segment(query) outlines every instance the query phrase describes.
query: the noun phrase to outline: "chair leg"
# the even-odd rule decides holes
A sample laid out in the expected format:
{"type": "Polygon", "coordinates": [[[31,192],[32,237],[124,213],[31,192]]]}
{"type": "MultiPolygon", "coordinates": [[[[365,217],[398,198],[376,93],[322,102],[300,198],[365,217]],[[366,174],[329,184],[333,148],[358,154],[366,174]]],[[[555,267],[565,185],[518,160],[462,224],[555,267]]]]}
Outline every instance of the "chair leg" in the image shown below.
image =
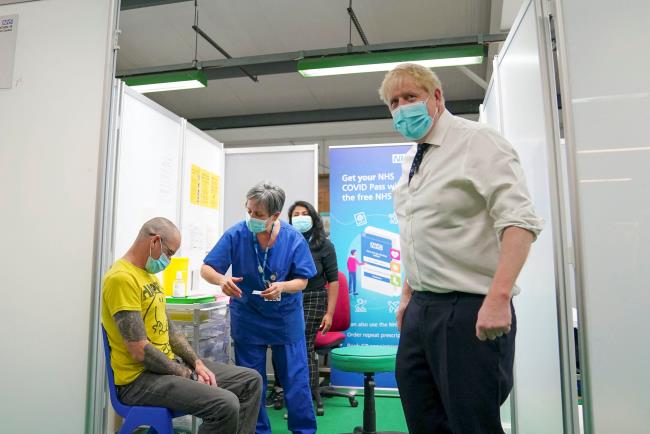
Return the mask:
{"type": "Polygon", "coordinates": [[[142,425],[138,422],[133,421],[128,418],[124,419],[123,423],[118,433],[119,434],[130,434],[138,427],[142,425]]]}
{"type": "Polygon", "coordinates": [[[363,427],[355,427],[352,434],[404,434],[406,433],[390,432],[376,432],[376,426],[375,389],[374,372],[366,372],[364,375],[364,398],[363,421],[363,427]]]}
{"type": "Polygon", "coordinates": [[[321,397],[342,397],[347,398],[351,407],[358,407],[358,402],[355,396],[356,396],[355,392],[344,392],[337,390],[330,386],[324,386],[320,388],[320,393],[321,397]]]}
{"type": "Polygon", "coordinates": [[[321,388],[317,387],[312,390],[312,394],[313,398],[316,403],[316,412],[317,416],[323,416],[324,414],[324,409],[321,396],[320,393],[320,389],[321,388]]]}
{"type": "Polygon", "coordinates": [[[374,377],[374,373],[370,372],[366,372],[364,375],[364,401],[363,424],[363,433],[376,433],[376,420],[375,399],[374,392],[375,386],[374,377]]]}
{"type": "Polygon", "coordinates": [[[171,418],[170,418],[166,421],[160,421],[154,426],[152,426],[156,431],[157,434],[174,434],[173,424],[171,418]]]}

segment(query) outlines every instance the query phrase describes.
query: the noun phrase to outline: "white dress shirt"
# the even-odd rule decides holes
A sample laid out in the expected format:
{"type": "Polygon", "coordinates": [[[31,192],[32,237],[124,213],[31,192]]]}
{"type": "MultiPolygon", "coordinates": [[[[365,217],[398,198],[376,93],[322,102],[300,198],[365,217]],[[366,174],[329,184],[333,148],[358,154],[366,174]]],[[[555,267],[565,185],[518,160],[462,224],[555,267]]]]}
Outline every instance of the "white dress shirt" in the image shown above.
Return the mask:
{"type": "MultiPolygon", "coordinates": [[[[402,168],[402,175],[394,191],[394,204],[399,223],[402,261],[409,286],[414,290],[440,292],[459,291],[487,295],[497,266],[499,255],[499,243],[502,233],[507,227],[516,226],[529,230],[537,237],[544,222],[535,214],[518,156],[512,145],[492,129],[485,125],[454,116],[445,110],[423,141],[432,145],[426,152],[418,171],[408,184],[409,171],[417,149],[416,144],[406,153],[402,168]]],[[[514,294],[520,290],[515,286],[514,294]]]]}

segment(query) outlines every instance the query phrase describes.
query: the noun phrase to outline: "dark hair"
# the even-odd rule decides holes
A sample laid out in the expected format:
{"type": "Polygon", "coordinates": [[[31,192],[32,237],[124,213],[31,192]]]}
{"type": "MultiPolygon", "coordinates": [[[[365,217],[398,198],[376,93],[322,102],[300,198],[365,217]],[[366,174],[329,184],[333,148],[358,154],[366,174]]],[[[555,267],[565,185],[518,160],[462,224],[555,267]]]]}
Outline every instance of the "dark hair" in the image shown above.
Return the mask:
{"type": "Polygon", "coordinates": [[[356,249],[352,249],[350,252],[351,256],[352,254],[353,256],[356,251],[356,249]]]}
{"type": "Polygon", "coordinates": [[[313,225],[311,231],[312,235],[310,245],[315,248],[319,248],[327,237],[326,236],[322,220],[320,216],[312,205],[308,202],[299,200],[295,202],[289,207],[288,212],[289,223],[292,223],[292,214],[296,207],[299,206],[306,208],[312,220],[313,225]]]}

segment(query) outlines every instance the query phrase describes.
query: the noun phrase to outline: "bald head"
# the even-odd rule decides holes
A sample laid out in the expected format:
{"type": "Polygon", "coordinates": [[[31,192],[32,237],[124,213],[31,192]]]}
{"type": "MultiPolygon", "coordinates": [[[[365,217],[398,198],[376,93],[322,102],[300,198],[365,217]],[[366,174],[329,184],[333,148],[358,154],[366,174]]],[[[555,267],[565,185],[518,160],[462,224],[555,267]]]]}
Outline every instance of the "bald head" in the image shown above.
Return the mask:
{"type": "Polygon", "coordinates": [[[175,224],[168,219],[163,217],[155,217],[143,224],[136,239],[123,258],[140,268],[145,269],[147,260],[150,256],[155,260],[159,259],[163,253],[169,258],[175,255],[180,246],[181,238],[180,233],[175,224]]]}
{"type": "Polygon", "coordinates": [[[169,242],[180,239],[180,234],[178,229],[175,224],[168,219],[163,217],[155,217],[144,223],[139,232],[138,236],[138,240],[148,239],[151,235],[158,235],[169,242]]]}

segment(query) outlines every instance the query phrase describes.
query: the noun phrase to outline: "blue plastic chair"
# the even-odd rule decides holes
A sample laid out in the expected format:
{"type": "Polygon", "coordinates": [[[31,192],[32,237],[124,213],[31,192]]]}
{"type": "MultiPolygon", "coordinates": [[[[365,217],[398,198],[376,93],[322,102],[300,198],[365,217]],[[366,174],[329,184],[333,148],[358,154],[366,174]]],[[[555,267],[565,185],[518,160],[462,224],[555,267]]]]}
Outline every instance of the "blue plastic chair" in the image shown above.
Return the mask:
{"type": "Polygon", "coordinates": [[[174,434],[172,419],[176,417],[184,416],[184,413],[176,412],[164,407],[142,406],[131,406],[125,405],[119,401],[116,388],[114,381],[114,375],[111,364],[110,357],[111,352],[106,331],[102,325],[102,331],[106,362],[106,368],[108,379],[111,403],[117,414],[119,414],[124,420],[123,424],[118,434],[130,434],[140,426],[150,426],[149,433],[166,434],[174,434]]]}

